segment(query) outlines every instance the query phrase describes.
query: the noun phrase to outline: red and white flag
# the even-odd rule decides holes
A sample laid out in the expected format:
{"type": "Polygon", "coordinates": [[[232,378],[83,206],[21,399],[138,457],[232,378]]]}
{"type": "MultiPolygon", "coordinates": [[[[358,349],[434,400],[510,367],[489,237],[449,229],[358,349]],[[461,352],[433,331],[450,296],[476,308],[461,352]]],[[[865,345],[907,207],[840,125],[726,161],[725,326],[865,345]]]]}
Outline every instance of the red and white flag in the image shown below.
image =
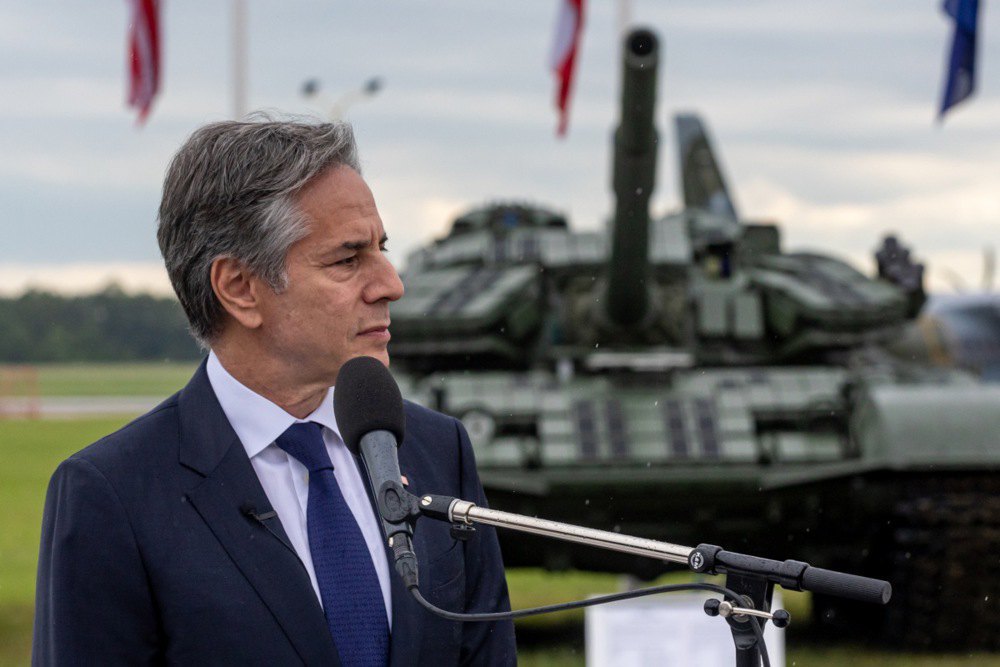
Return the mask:
{"type": "Polygon", "coordinates": [[[557,21],[551,63],[552,68],[557,78],[556,105],[559,112],[559,122],[557,132],[558,136],[565,136],[568,120],[569,96],[571,88],[578,45],[583,22],[584,0],[560,0],[561,4],[557,21]]]}
{"type": "Polygon", "coordinates": [[[129,85],[127,103],[138,111],[138,124],[144,122],[150,110],[154,98],[159,90],[160,76],[159,0],[127,0],[130,6],[131,12],[128,30],[128,63],[129,85]]]}

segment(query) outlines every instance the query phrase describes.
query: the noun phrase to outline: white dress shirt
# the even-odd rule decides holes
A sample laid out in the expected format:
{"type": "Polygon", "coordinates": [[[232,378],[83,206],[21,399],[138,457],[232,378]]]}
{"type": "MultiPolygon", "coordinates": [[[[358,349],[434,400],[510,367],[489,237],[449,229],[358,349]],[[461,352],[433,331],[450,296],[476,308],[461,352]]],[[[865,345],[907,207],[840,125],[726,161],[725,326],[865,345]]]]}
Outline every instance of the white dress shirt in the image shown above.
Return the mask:
{"type": "Polygon", "coordinates": [[[207,363],[208,378],[219,403],[246,451],[259,480],[291,543],[308,572],[314,590],[322,603],[309,547],[307,525],[308,472],[303,464],[273,443],[288,427],[297,422],[312,421],[321,424],[324,441],[334,467],[336,481],[365,538],[379,581],[391,629],[391,605],[389,564],[376,514],[369,499],[358,465],[343,441],[336,423],[333,407],[334,387],[329,389],[326,397],[318,408],[304,420],[297,419],[275,404],[244,386],[226,371],[214,352],[210,352],[207,363]]]}

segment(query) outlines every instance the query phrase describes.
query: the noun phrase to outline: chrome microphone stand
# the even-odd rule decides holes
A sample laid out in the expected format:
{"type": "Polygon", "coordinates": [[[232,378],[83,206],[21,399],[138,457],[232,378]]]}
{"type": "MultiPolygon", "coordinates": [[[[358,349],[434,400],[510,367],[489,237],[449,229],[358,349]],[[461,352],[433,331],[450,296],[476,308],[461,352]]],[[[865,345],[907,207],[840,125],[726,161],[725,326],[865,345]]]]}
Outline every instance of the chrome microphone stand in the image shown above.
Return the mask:
{"type": "Polygon", "coordinates": [[[805,562],[791,560],[779,561],[726,551],[717,546],[702,544],[694,548],[480,507],[468,501],[437,495],[423,495],[416,502],[420,515],[451,523],[455,534],[467,536],[476,523],[551,537],[569,542],[646,557],[686,566],[698,573],[726,575],[725,588],[739,596],[735,601],[708,599],[703,607],[709,616],[722,616],[730,626],[736,649],[736,667],[757,666],[766,654],[762,634],[763,623],[770,619],[778,628],[786,627],[791,617],[783,610],[770,611],[774,584],[790,590],[804,590],[878,604],[886,604],[891,596],[891,587],[888,582],[810,566],[805,562]]]}

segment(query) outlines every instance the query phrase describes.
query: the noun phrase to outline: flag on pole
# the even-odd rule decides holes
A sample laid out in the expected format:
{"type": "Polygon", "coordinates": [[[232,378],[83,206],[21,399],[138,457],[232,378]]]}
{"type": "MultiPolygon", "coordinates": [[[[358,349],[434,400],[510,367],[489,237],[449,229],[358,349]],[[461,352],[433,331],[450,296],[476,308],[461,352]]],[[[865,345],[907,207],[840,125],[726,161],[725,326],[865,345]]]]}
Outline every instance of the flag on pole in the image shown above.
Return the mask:
{"type": "Polygon", "coordinates": [[[160,76],[159,0],[127,0],[130,6],[130,19],[128,29],[128,70],[129,80],[127,104],[138,111],[137,123],[141,124],[145,121],[159,88],[160,76]]]}
{"type": "Polygon", "coordinates": [[[973,93],[975,86],[975,60],[978,5],[978,0],[944,0],[943,11],[955,21],[955,31],[948,66],[946,82],[939,114],[940,119],[953,106],[966,99],[973,93]]]}
{"type": "Polygon", "coordinates": [[[552,53],[551,66],[557,78],[556,105],[559,112],[559,119],[557,131],[558,136],[564,136],[567,128],[568,120],[569,99],[577,50],[583,21],[583,0],[560,0],[561,4],[557,20],[554,45],[552,53]]]}

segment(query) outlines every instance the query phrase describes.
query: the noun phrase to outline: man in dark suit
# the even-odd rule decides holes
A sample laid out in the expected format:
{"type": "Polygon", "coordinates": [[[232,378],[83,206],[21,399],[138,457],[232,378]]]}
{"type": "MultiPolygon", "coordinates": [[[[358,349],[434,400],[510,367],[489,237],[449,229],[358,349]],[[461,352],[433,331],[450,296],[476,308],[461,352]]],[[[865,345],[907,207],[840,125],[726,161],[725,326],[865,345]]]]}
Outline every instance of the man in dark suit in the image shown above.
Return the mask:
{"type": "MultiPolygon", "coordinates": [[[[511,622],[461,624],[442,620],[419,607],[390,568],[381,532],[358,466],[339,435],[332,408],[337,372],[346,360],[366,354],[388,363],[389,303],[402,295],[402,284],[385,254],[386,235],[370,191],[361,176],[349,125],[262,121],[217,123],[198,130],[174,157],[165,181],[157,234],[170,278],[196,337],[211,353],[186,387],[149,413],[63,462],[52,478],[46,502],[38,577],[33,658],[34,664],[433,665],[467,664],[504,665],[516,662],[511,622]]],[[[510,608],[495,532],[482,528],[468,541],[454,541],[447,525],[424,520],[417,525],[414,542],[421,569],[421,590],[432,603],[453,611],[489,611],[510,608]]],[[[467,435],[458,421],[408,403],[399,465],[413,493],[435,492],[485,503],[467,435]]]]}

